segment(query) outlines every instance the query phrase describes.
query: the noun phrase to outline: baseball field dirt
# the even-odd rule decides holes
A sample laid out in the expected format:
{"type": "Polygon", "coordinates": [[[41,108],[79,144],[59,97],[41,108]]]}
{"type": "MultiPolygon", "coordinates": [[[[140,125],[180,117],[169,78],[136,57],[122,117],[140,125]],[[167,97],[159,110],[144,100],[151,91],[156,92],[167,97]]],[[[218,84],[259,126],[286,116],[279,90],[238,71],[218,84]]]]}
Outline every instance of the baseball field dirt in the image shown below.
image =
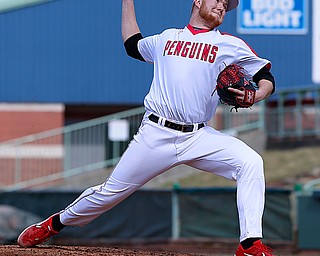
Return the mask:
{"type": "MultiPolygon", "coordinates": [[[[208,241],[200,241],[188,242],[184,241],[180,242],[176,242],[143,244],[138,243],[132,244],[122,244],[117,245],[113,244],[99,245],[48,245],[48,244],[39,246],[34,248],[22,248],[15,244],[9,245],[0,245],[0,256],[230,256],[234,254],[237,245],[233,240],[229,240],[229,244],[227,240],[218,242],[208,243],[208,241]]],[[[275,255],[288,256],[320,256],[320,251],[296,251],[290,244],[274,243],[272,245],[275,255]]]]}
{"type": "MultiPolygon", "coordinates": [[[[21,248],[16,245],[2,245],[0,248],[0,255],[3,256],[201,256],[230,256],[234,253],[222,253],[218,252],[204,253],[192,253],[176,252],[161,250],[150,250],[134,249],[111,247],[97,247],[75,246],[40,246],[36,248],[21,248]]],[[[275,254],[275,255],[290,256],[314,256],[319,255],[319,252],[310,251],[308,252],[286,253],[275,254]]]]}
{"type": "Polygon", "coordinates": [[[40,246],[36,248],[21,248],[17,246],[13,245],[8,245],[6,246],[0,246],[0,255],[3,256],[41,256],[45,255],[52,256],[66,256],[64,255],[73,256],[128,256],[156,256],[160,255],[167,256],[191,256],[196,254],[179,253],[159,251],[148,251],[123,248],[94,247],[74,246],[40,246]]]}

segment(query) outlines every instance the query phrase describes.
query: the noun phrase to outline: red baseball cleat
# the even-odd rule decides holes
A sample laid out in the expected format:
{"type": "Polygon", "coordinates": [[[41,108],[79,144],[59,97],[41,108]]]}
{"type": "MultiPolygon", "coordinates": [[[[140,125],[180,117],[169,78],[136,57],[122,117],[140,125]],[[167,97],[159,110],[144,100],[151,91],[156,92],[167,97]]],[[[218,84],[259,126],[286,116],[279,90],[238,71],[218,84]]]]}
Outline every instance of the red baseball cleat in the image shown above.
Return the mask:
{"type": "Polygon", "coordinates": [[[254,242],[253,246],[245,250],[244,250],[242,246],[240,244],[236,252],[235,256],[274,256],[276,255],[272,254],[273,250],[265,245],[259,240],[254,242]]]}
{"type": "Polygon", "coordinates": [[[26,228],[19,236],[17,240],[18,245],[21,247],[33,247],[37,245],[41,244],[47,241],[51,237],[54,235],[58,234],[59,232],[53,230],[52,227],[52,217],[59,213],[56,213],[40,223],[34,224],[26,228]]]}

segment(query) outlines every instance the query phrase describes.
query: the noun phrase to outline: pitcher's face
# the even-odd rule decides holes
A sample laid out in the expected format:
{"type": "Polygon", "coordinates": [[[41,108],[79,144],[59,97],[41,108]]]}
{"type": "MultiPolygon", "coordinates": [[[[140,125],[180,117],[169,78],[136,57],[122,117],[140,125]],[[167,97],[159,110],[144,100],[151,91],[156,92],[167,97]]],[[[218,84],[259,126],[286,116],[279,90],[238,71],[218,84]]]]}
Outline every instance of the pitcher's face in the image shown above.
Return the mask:
{"type": "Polygon", "coordinates": [[[228,1],[226,0],[200,0],[199,16],[201,17],[205,26],[211,29],[212,29],[221,25],[224,19],[226,13],[228,1]]]}

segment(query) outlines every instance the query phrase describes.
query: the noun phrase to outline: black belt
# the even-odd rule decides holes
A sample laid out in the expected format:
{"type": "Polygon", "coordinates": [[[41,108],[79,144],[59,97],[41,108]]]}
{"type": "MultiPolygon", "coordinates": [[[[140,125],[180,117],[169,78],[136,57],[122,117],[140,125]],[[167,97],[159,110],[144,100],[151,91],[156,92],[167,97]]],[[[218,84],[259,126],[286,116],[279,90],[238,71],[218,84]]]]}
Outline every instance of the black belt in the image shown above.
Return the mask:
{"type": "MultiPolygon", "coordinates": [[[[185,125],[179,124],[166,120],[165,119],[164,126],[168,128],[169,128],[183,132],[190,132],[198,130],[204,127],[205,125],[204,123],[200,123],[196,125],[197,124],[185,125]]],[[[152,114],[148,116],[149,120],[153,122],[158,123],[160,117],[157,116],[153,114],[152,114]]]]}

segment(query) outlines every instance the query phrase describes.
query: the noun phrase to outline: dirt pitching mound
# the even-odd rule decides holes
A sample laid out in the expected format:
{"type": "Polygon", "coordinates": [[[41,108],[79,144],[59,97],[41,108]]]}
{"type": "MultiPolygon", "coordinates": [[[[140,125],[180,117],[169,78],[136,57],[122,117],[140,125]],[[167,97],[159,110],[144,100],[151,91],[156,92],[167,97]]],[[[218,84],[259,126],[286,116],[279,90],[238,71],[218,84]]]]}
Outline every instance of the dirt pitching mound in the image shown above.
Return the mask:
{"type": "Polygon", "coordinates": [[[181,253],[170,252],[160,251],[153,251],[119,248],[97,247],[71,246],[41,246],[34,248],[22,248],[18,246],[14,245],[4,245],[0,247],[0,256],[41,256],[45,255],[50,256],[66,256],[64,255],[73,256],[135,256],[159,256],[157,255],[166,256],[195,256],[195,254],[181,253]]]}

